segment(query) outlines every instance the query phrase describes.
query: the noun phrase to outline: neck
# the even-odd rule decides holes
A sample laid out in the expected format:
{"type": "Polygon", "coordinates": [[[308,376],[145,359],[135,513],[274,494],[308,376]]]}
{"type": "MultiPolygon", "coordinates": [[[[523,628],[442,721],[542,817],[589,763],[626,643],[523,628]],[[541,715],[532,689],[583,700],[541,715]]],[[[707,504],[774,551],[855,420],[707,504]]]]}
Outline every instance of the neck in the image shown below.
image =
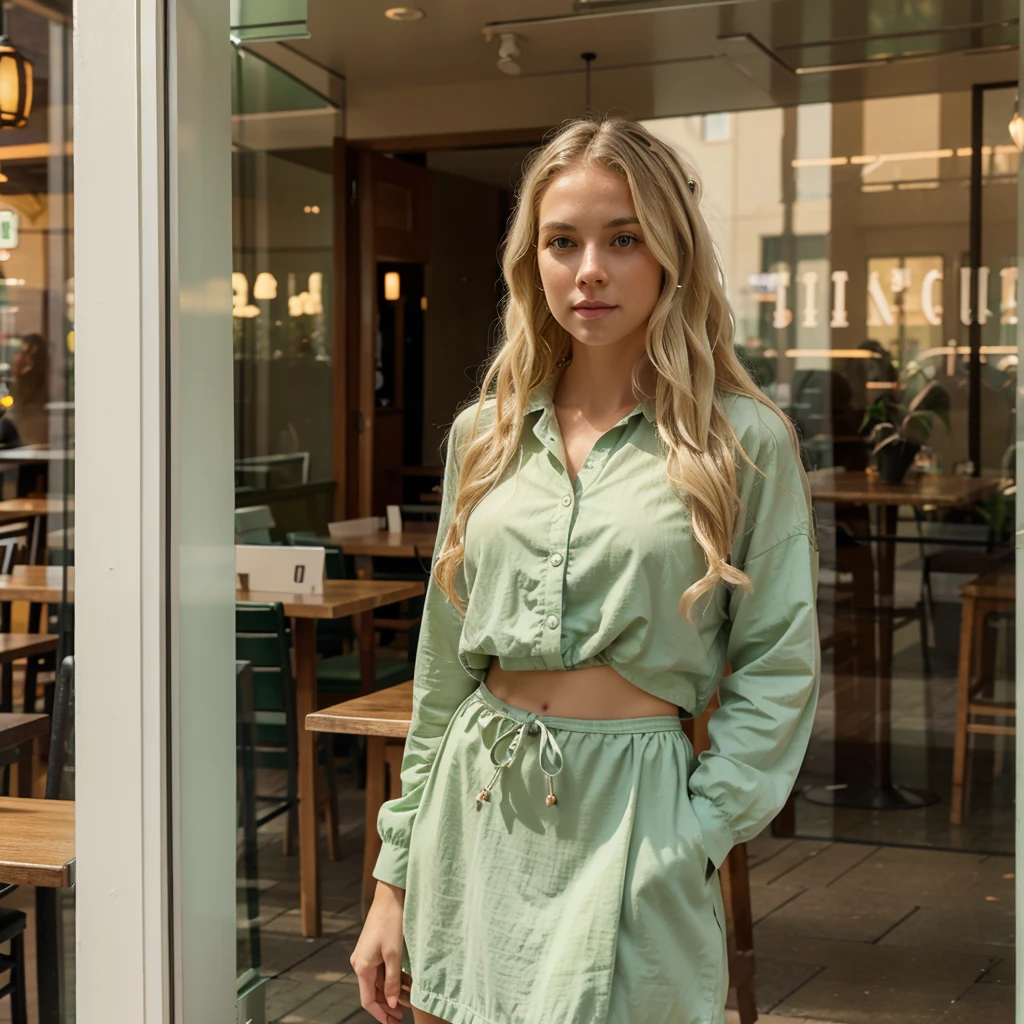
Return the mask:
{"type": "Polygon", "coordinates": [[[617,344],[601,346],[584,345],[574,339],[572,343],[572,358],[561,373],[556,389],[557,399],[556,404],[577,407],[587,419],[600,419],[619,411],[625,407],[635,407],[645,396],[634,391],[632,384],[633,371],[639,359],[642,364],[639,376],[640,384],[651,398],[654,394],[654,371],[645,353],[643,333],[638,339],[625,339],[617,344]]]}

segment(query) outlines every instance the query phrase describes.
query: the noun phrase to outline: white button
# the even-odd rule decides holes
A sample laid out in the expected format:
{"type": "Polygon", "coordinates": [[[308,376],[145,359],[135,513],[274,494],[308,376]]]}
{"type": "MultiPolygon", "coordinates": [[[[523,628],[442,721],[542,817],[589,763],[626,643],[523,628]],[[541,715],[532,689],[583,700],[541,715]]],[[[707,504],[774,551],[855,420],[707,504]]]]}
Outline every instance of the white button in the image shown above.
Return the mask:
{"type": "Polygon", "coordinates": [[[572,504],[572,497],[567,494],[562,497],[561,502],[562,505],[567,507],[572,504]]]}
{"type": "Polygon", "coordinates": [[[585,468],[591,468],[592,464],[592,462],[588,459],[585,463],[585,468]]]}
{"type": "Polygon", "coordinates": [[[556,552],[550,556],[550,563],[554,566],[558,566],[563,562],[563,557],[560,553],[556,552]]]}
{"type": "Polygon", "coordinates": [[[554,629],[557,628],[559,621],[558,617],[554,615],[550,615],[547,620],[547,624],[550,629],[554,629]]]}

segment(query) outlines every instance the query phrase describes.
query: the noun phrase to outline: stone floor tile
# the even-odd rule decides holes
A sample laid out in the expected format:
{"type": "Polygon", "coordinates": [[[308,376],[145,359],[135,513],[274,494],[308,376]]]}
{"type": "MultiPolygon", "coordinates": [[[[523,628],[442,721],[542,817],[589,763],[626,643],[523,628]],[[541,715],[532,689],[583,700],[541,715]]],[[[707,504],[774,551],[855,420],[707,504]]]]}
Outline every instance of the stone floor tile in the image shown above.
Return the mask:
{"type": "Polygon", "coordinates": [[[958,894],[973,887],[981,879],[986,886],[992,886],[1012,892],[1013,882],[1001,880],[998,869],[983,866],[986,860],[1001,862],[1005,858],[986,858],[980,854],[888,847],[878,849],[835,881],[832,886],[838,890],[870,890],[919,897],[944,897],[958,894]]]}
{"type": "Polygon", "coordinates": [[[348,945],[338,941],[333,941],[289,970],[286,976],[294,980],[319,981],[327,983],[334,983],[353,973],[349,960],[352,950],[348,945]]]}
{"type": "Polygon", "coordinates": [[[768,1013],[810,980],[824,968],[819,966],[796,961],[783,961],[764,956],[757,956],[755,985],[756,1003],[760,1014],[768,1013]]]}
{"type": "MultiPolygon", "coordinates": [[[[769,884],[800,888],[807,888],[815,886],[830,886],[854,867],[872,856],[879,848],[863,844],[837,842],[828,844],[820,849],[815,849],[806,857],[781,874],[773,878],[769,884]]],[[[814,848],[820,844],[809,844],[814,848]]]]}
{"type": "Polygon", "coordinates": [[[273,978],[265,985],[266,997],[266,1012],[268,1021],[278,1021],[280,1017],[306,1002],[327,986],[323,983],[311,982],[298,982],[287,979],[273,978]]]}
{"type": "Polygon", "coordinates": [[[1014,1024],[1015,996],[1012,986],[980,984],[974,985],[956,1001],[941,1019],[941,1024],[1014,1024]]]}
{"type": "Polygon", "coordinates": [[[917,913],[899,924],[881,942],[886,945],[921,945],[960,951],[992,952],[1000,956],[1011,956],[1016,935],[1013,896],[992,901],[979,895],[972,897],[949,897],[928,906],[922,906],[917,913]]]}
{"type": "Polygon", "coordinates": [[[858,893],[854,899],[851,894],[828,889],[809,889],[784,904],[768,916],[775,926],[794,933],[837,940],[867,943],[876,941],[919,909],[914,902],[885,893],[858,893]]]}
{"type": "MultiPolygon", "coordinates": [[[[771,885],[780,884],[780,880],[789,872],[809,859],[816,856],[829,847],[831,843],[805,840],[790,840],[770,857],[759,860],[756,864],[751,864],[749,870],[751,884],[771,885]]],[[[797,883],[793,888],[802,888],[797,883]]]]}
{"type": "Polygon", "coordinates": [[[805,890],[785,887],[778,885],[767,886],[763,885],[756,885],[752,883],[750,887],[752,920],[755,924],[777,910],[786,903],[795,898],[805,890]]]}
{"type": "MultiPolygon", "coordinates": [[[[323,989],[310,999],[280,1017],[278,1024],[338,1024],[350,1016],[354,1010],[361,1009],[358,997],[358,991],[349,986],[333,984],[323,989]]],[[[410,1019],[411,1015],[407,1013],[406,1020],[410,1019]]]]}
{"type": "Polygon", "coordinates": [[[310,938],[288,935],[271,935],[264,932],[261,936],[261,971],[264,975],[275,976],[286,973],[331,942],[330,937],[310,938]]]}

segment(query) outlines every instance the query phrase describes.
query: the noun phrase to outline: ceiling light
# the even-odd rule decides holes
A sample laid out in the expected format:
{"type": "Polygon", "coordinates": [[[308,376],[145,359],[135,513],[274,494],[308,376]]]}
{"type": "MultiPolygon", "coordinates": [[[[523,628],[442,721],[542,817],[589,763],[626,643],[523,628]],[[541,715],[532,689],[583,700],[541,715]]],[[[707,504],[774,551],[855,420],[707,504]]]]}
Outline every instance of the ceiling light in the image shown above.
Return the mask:
{"type": "Polygon", "coordinates": [[[400,273],[396,272],[387,272],[384,276],[384,288],[385,300],[394,302],[399,300],[401,293],[400,273]]]}
{"type": "Polygon", "coordinates": [[[385,17],[390,20],[402,22],[423,20],[425,13],[422,9],[414,7],[396,7],[385,10],[385,17]]]}
{"type": "Polygon", "coordinates": [[[31,61],[26,58],[7,40],[3,26],[3,6],[0,2],[0,128],[7,129],[21,128],[26,125],[31,111],[33,94],[33,66],[31,61]]]}
{"type": "Polygon", "coordinates": [[[1024,118],[1020,113],[1019,109],[1015,109],[1014,114],[1008,126],[1009,133],[1018,151],[1024,151],[1024,118]]]}
{"type": "Polygon", "coordinates": [[[508,76],[516,76],[520,74],[521,68],[517,61],[520,55],[517,43],[517,37],[515,33],[507,32],[500,35],[499,57],[497,63],[498,69],[508,76]]]}

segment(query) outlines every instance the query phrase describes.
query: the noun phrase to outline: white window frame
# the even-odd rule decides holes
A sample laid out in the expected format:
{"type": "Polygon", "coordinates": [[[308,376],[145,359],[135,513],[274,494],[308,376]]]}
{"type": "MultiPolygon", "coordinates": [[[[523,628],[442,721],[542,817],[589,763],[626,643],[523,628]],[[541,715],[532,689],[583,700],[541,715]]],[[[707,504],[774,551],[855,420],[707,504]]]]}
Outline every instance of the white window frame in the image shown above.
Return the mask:
{"type": "Polygon", "coordinates": [[[77,457],[76,476],[77,1020],[82,1024],[232,1021],[235,1000],[235,759],[233,503],[233,396],[231,342],[231,206],[228,0],[83,0],[75,5],[74,82],[77,457]]]}

